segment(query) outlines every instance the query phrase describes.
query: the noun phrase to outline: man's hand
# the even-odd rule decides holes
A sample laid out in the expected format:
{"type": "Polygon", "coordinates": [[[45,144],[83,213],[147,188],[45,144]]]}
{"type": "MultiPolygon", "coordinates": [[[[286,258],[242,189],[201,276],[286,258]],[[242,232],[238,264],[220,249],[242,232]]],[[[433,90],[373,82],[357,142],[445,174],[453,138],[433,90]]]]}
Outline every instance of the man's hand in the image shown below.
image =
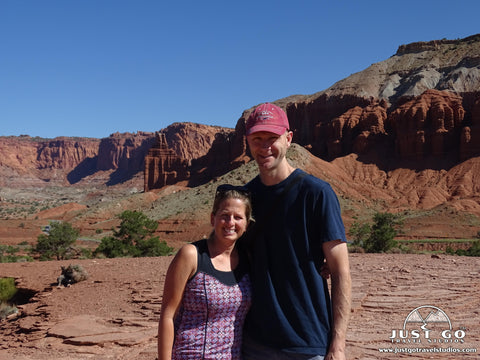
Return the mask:
{"type": "Polygon", "coordinates": [[[325,261],[321,267],[320,271],[320,275],[325,279],[329,279],[331,274],[330,269],[326,261],[325,261]]]}
{"type": "Polygon", "coordinates": [[[330,351],[325,358],[325,360],[346,360],[345,352],[343,351],[330,351]]]}

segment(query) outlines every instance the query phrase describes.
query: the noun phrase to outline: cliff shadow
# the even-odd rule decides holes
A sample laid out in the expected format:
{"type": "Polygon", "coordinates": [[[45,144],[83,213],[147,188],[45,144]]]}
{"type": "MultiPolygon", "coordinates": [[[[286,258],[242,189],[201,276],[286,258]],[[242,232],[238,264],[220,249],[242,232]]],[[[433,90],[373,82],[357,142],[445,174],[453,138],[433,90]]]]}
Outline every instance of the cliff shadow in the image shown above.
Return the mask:
{"type": "Polygon", "coordinates": [[[145,158],[149,150],[152,146],[156,138],[152,137],[143,140],[140,146],[134,148],[127,152],[122,156],[118,160],[118,166],[110,175],[110,177],[106,184],[107,186],[111,186],[123,183],[134,178],[138,173],[144,171],[145,163],[145,158]]]}
{"type": "Polygon", "coordinates": [[[109,179],[106,183],[107,186],[112,186],[116,185],[121,184],[134,178],[136,174],[137,174],[142,171],[143,173],[143,169],[135,170],[126,170],[118,169],[116,170],[110,174],[109,179]]]}
{"type": "Polygon", "coordinates": [[[98,156],[93,157],[85,159],[70,172],[67,176],[67,180],[71,185],[75,184],[79,182],[86,177],[94,174],[97,170],[97,162],[98,156]]]}
{"type": "Polygon", "coordinates": [[[226,134],[222,133],[217,133],[210,149],[205,155],[191,161],[191,165],[188,169],[191,175],[188,181],[188,186],[191,187],[202,185],[217,177],[221,176],[241,165],[241,164],[231,161],[235,157],[231,154],[235,152],[233,143],[235,139],[235,134],[233,133],[226,134]]]}

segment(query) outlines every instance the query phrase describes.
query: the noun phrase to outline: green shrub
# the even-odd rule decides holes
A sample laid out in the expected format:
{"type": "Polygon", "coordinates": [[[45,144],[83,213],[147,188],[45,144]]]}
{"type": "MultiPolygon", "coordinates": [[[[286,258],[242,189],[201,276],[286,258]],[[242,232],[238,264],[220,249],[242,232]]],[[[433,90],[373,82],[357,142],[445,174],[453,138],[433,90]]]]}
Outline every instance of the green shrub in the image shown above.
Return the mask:
{"type": "Polygon", "coordinates": [[[465,256],[480,257],[480,239],[479,241],[475,241],[471,247],[467,250],[459,249],[455,252],[457,255],[465,256]]]}
{"type": "Polygon", "coordinates": [[[39,235],[37,245],[35,248],[35,252],[39,253],[42,259],[50,259],[55,256],[57,260],[65,259],[68,249],[77,239],[79,232],[78,230],[73,228],[71,224],[66,222],[50,222],[50,229],[48,234],[43,234],[39,235]]]}
{"type": "MultiPolygon", "coordinates": [[[[397,247],[397,243],[394,239],[400,231],[401,226],[403,224],[399,216],[387,212],[383,213],[378,212],[374,214],[373,220],[373,224],[355,222],[351,227],[349,233],[353,238],[353,245],[356,247],[362,247],[367,252],[373,253],[382,252],[388,252],[397,247]]],[[[399,248],[398,252],[402,252],[407,251],[407,249],[399,248]]]]}
{"type": "Polygon", "coordinates": [[[169,247],[165,241],[160,241],[158,237],[153,237],[147,240],[141,240],[137,243],[137,247],[140,252],[140,256],[164,256],[172,254],[173,248],[169,247]]]}
{"type": "Polygon", "coordinates": [[[391,249],[397,245],[397,243],[394,239],[398,233],[397,229],[402,223],[398,216],[387,212],[383,213],[375,212],[373,220],[375,224],[372,225],[370,235],[364,243],[365,252],[385,252],[391,249]]]}
{"type": "Polygon", "coordinates": [[[87,248],[80,248],[80,254],[81,252],[80,258],[83,259],[91,259],[93,256],[93,251],[87,248]]]}
{"type": "Polygon", "coordinates": [[[127,210],[120,214],[121,223],[118,230],[113,229],[113,236],[104,237],[100,244],[94,252],[95,257],[102,255],[109,258],[122,257],[159,256],[169,255],[173,252],[173,248],[169,247],[165,241],[160,241],[158,237],[152,236],[158,226],[157,222],[148,218],[146,215],[141,212],[127,210]]]}
{"type": "Polygon", "coordinates": [[[111,258],[132,256],[132,253],[134,249],[130,247],[126,244],[121,241],[121,240],[111,236],[107,236],[109,237],[104,237],[101,241],[100,245],[96,248],[94,252],[94,256],[98,256],[98,255],[102,254],[106,257],[111,258]]]}
{"type": "Polygon", "coordinates": [[[0,301],[7,301],[11,299],[16,293],[17,289],[15,285],[15,279],[10,277],[6,278],[0,278],[0,301]]]}
{"type": "Polygon", "coordinates": [[[349,231],[349,236],[350,234],[353,238],[353,245],[363,247],[365,242],[369,237],[371,233],[371,225],[367,223],[362,223],[361,225],[358,221],[354,222],[349,231]]]}

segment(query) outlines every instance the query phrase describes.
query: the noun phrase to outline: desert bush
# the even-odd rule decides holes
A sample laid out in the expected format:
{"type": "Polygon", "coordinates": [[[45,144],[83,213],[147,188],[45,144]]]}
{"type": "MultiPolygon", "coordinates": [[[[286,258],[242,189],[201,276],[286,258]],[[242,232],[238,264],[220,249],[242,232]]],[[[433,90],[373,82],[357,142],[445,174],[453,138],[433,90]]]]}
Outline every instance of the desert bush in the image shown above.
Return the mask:
{"type": "Polygon", "coordinates": [[[32,260],[34,259],[29,256],[23,255],[17,255],[17,252],[21,251],[18,247],[14,247],[9,245],[0,245],[0,263],[22,262],[29,261],[34,261],[32,260]]]}
{"type": "Polygon", "coordinates": [[[352,225],[349,231],[349,235],[353,236],[352,237],[353,245],[358,246],[363,248],[365,241],[367,240],[371,233],[371,225],[367,223],[360,223],[356,220],[352,225]]]}
{"type": "Polygon", "coordinates": [[[364,251],[363,247],[355,245],[349,245],[348,247],[348,251],[351,253],[365,253],[365,249],[364,251]]]}
{"type": "Polygon", "coordinates": [[[466,256],[479,257],[480,255],[480,239],[479,241],[475,241],[472,246],[468,249],[467,250],[459,249],[455,252],[457,255],[466,256]]]}
{"type": "Polygon", "coordinates": [[[78,230],[73,228],[71,224],[67,222],[50,222],[50,229],[48,234],[42,234],[38,236],[38,241],[34,251],[40,254],[42,259],[50,259],[55,256],[57,260],[61,260],[65,258],[69,248],[77,239],[79,232],[78,230]]]}
{"type": "MultiPolygon", "coordinates": [[[[394,239],[397,234],[401,231],[401,227],[403,223],[399,216],[394,214],[377,212],[373,217],[373,224],[355,222],[348,233],[353,237],[353,246],[361,246],[365,251],[370,253],[387,252],[396,247],[397,243],[394,239]]],[[[402,252],[403,248],[398,250],[402,252]]]]}
{"type": "Polygon", "coordinates": [[[9,300],[16,294],[17,290],[16,286],[15,285],[15,279],[10,277],[6,277],[8,278],[0,278],[0,301],[4,302],[9,300]]]}
{"type": "Polygon", "coordinates": [[[385,252],[391,249],[397,245],[397,243],[394,239],[399,232],[399,228],[402,224],[402,222],[398,216],[387,212],[383,213],[378,212],[374,214],[373,219],[374,223],[371,228],[370,236],[365,240],[364,247],[367,252],[385,252]]]}
{"type": "Polygon", "coordinates": [[[58,286],[68,286],[75,283],[86,280],[88,278],[88,274],[81,265],[77,264],[71,265],[71,264],[67,267],[61,266],[61,275],[57,278],[58,286]]]}
{"type": "Polygon", "coordinates": [[[93,258],[93,254],[92,250],[91,250],[87,248],[80,248],[80,259],[89,259],[93,258]]]}
{"type": "Polygon", "coordinates": [[[4,319],[6,318],[10,315],[18,312],[18,310],[16,307],[5,302],[0,302],[0,319],[4,319]]]}
{"type": "Polygon", "coordinates": [[[167,245],[165,241],[160,241],[158,237],[152,236],[157,228],[159,224],[154,220],[149,219],[146,215],[141,212],[127,210],[119,215],[121,222],[119,228],[113,231],[113,236],[108,236],[103,238],[100,244],[94,252],[95,256],[104,256],[109,258],[120,257],[166,256],[172,253],[174,249],[167,245]]]}
{"type": "Polygon", "coordinates": [[[124,257],[132,256],[132,254],[135,250],[133,246],[130,246],[124,243],[119,239],[112,236],[108,236],[103,238],[99,246],[93,252],[94,256],[98,257],[102,255],[109,258],[124,257]]]}
{"type": "Polygon", "coordinates": [[[455,250],[450,246],[447,246],[445,252],[445,253],[449,255],[453,255],[455,254],[455,250]]]}
{"type": "Polygon", "coordinates": [[[173,248],[169,247],[165,241],[160,241],[158,237],[154,237],[147,240],[142,240],[137,243],[137,247],[140,252],[140,256],[164,256],[172,254],[173,248]]]}

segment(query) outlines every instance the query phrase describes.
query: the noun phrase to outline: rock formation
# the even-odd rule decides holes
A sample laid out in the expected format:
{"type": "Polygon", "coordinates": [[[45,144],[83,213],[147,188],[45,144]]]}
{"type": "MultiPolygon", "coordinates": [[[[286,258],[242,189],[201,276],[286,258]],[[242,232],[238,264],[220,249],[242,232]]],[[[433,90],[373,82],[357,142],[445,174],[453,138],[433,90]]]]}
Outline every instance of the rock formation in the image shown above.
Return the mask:
{"type": "Polygon", "coordinates": [[[28,136],[13,137],[0,137],[0,185],[13,187],[24,186],[61,185],[68,183],[66,178],[69,173],[86,163],[96,163],[96,159],[100,140],[88,138],[71,138],[61,137],[54,139],[48,139],[32,138],[28,136]]]}
{"type": "MultiPolygon", "coordinates": [[[[392,170],[402,161],[418,162],[415,167],[428,168],[433,160],[439,162],[449,159],[443,166],[451,166],[480,154],[480,34],[457,40],[439,40],[401,45],[395,55],[364,70],[338,82],[327,89],[312,95],[297,95],[274,101],[286,110],[294,136],[294,141],[307,149],[315,156],[328,160],[356,153],[361,161],[384,163],[392,170]]],[[[235,130],[191,123],[177,123],[161,130],[161,142],[153,133],[115,134],[103,139],[39,139],[27,137],[0,137],[0,184],[16,186],[19,176],[22,184],[45,184],[52,181],[67,184],[81,184],[92,178],[107,185],[120,184],[132,178],[142,181],[146,190],[181,181],[190,186],[202,184],[251,160],[245,141],[245,122],[253,108],[244,111],[236,125],[235,130]],[[143,171],[145,179],[137,179],[143,171]]]]}
{"type": "Polygon", "coordinates": [[[191,187],[208,181],[214,177],[225,173],[232,169],[231,152],[231,140],[233,129],[189,123],[174,123],[157,134],[156,142],[149,151],[145,159],[144,178],[144,191],[160,188],[168,184],[172,184],[186,180],[191,187]]]}
{"type": "Polygon", "coordinates": [[[146,192],[152,189],[160,188],[168,184],[172,184],[176,182],[184,180],[189,176],[189,172],[187,170],[187,161],[182,159],[176,155],[175,151],[168,148],[165,133],[156,133],[156,138],[155,142],[148,152],[145,158],[144,175],[144,191],[146,192]]]}
{"type": "Polygon", "coordinates": [[[37,167],[40,169],[60,169],[69,170],[73,169],[83,161],[88,158],[93,158],[97,155],[98,149],[98,140],[94,139],[72,139],[64,137],[60,137],[49,141],[38,142],[37,149],[37,167]]]}
{"type": "Polygon", "coordinates": [[[427,156],[444,157],[450,152],[458,151],[459,136],[463,119],[465,115],[465,111],[462,105],[462,98],[458,95],[444,91],[428,90],[420,96],[402,105],[392,112],[389,118],[389,122],[392,129],[392,136],[395,140],[396,154],[399,158],[418,159],[420,160],[427,156]]]}
{"type": "Polygon", "coordinates": [[[98,151],[97,170],[109,170],[120,169],[125,172],[138,172],[143,170],[144,164],[144,159],[145,155],[154,142],[154,134],[147,132],[137,132],[136,134],[126,133],[121,134],[117,133],[110,135],[110,137],[102,139],[100,143],[98,151]]]}

